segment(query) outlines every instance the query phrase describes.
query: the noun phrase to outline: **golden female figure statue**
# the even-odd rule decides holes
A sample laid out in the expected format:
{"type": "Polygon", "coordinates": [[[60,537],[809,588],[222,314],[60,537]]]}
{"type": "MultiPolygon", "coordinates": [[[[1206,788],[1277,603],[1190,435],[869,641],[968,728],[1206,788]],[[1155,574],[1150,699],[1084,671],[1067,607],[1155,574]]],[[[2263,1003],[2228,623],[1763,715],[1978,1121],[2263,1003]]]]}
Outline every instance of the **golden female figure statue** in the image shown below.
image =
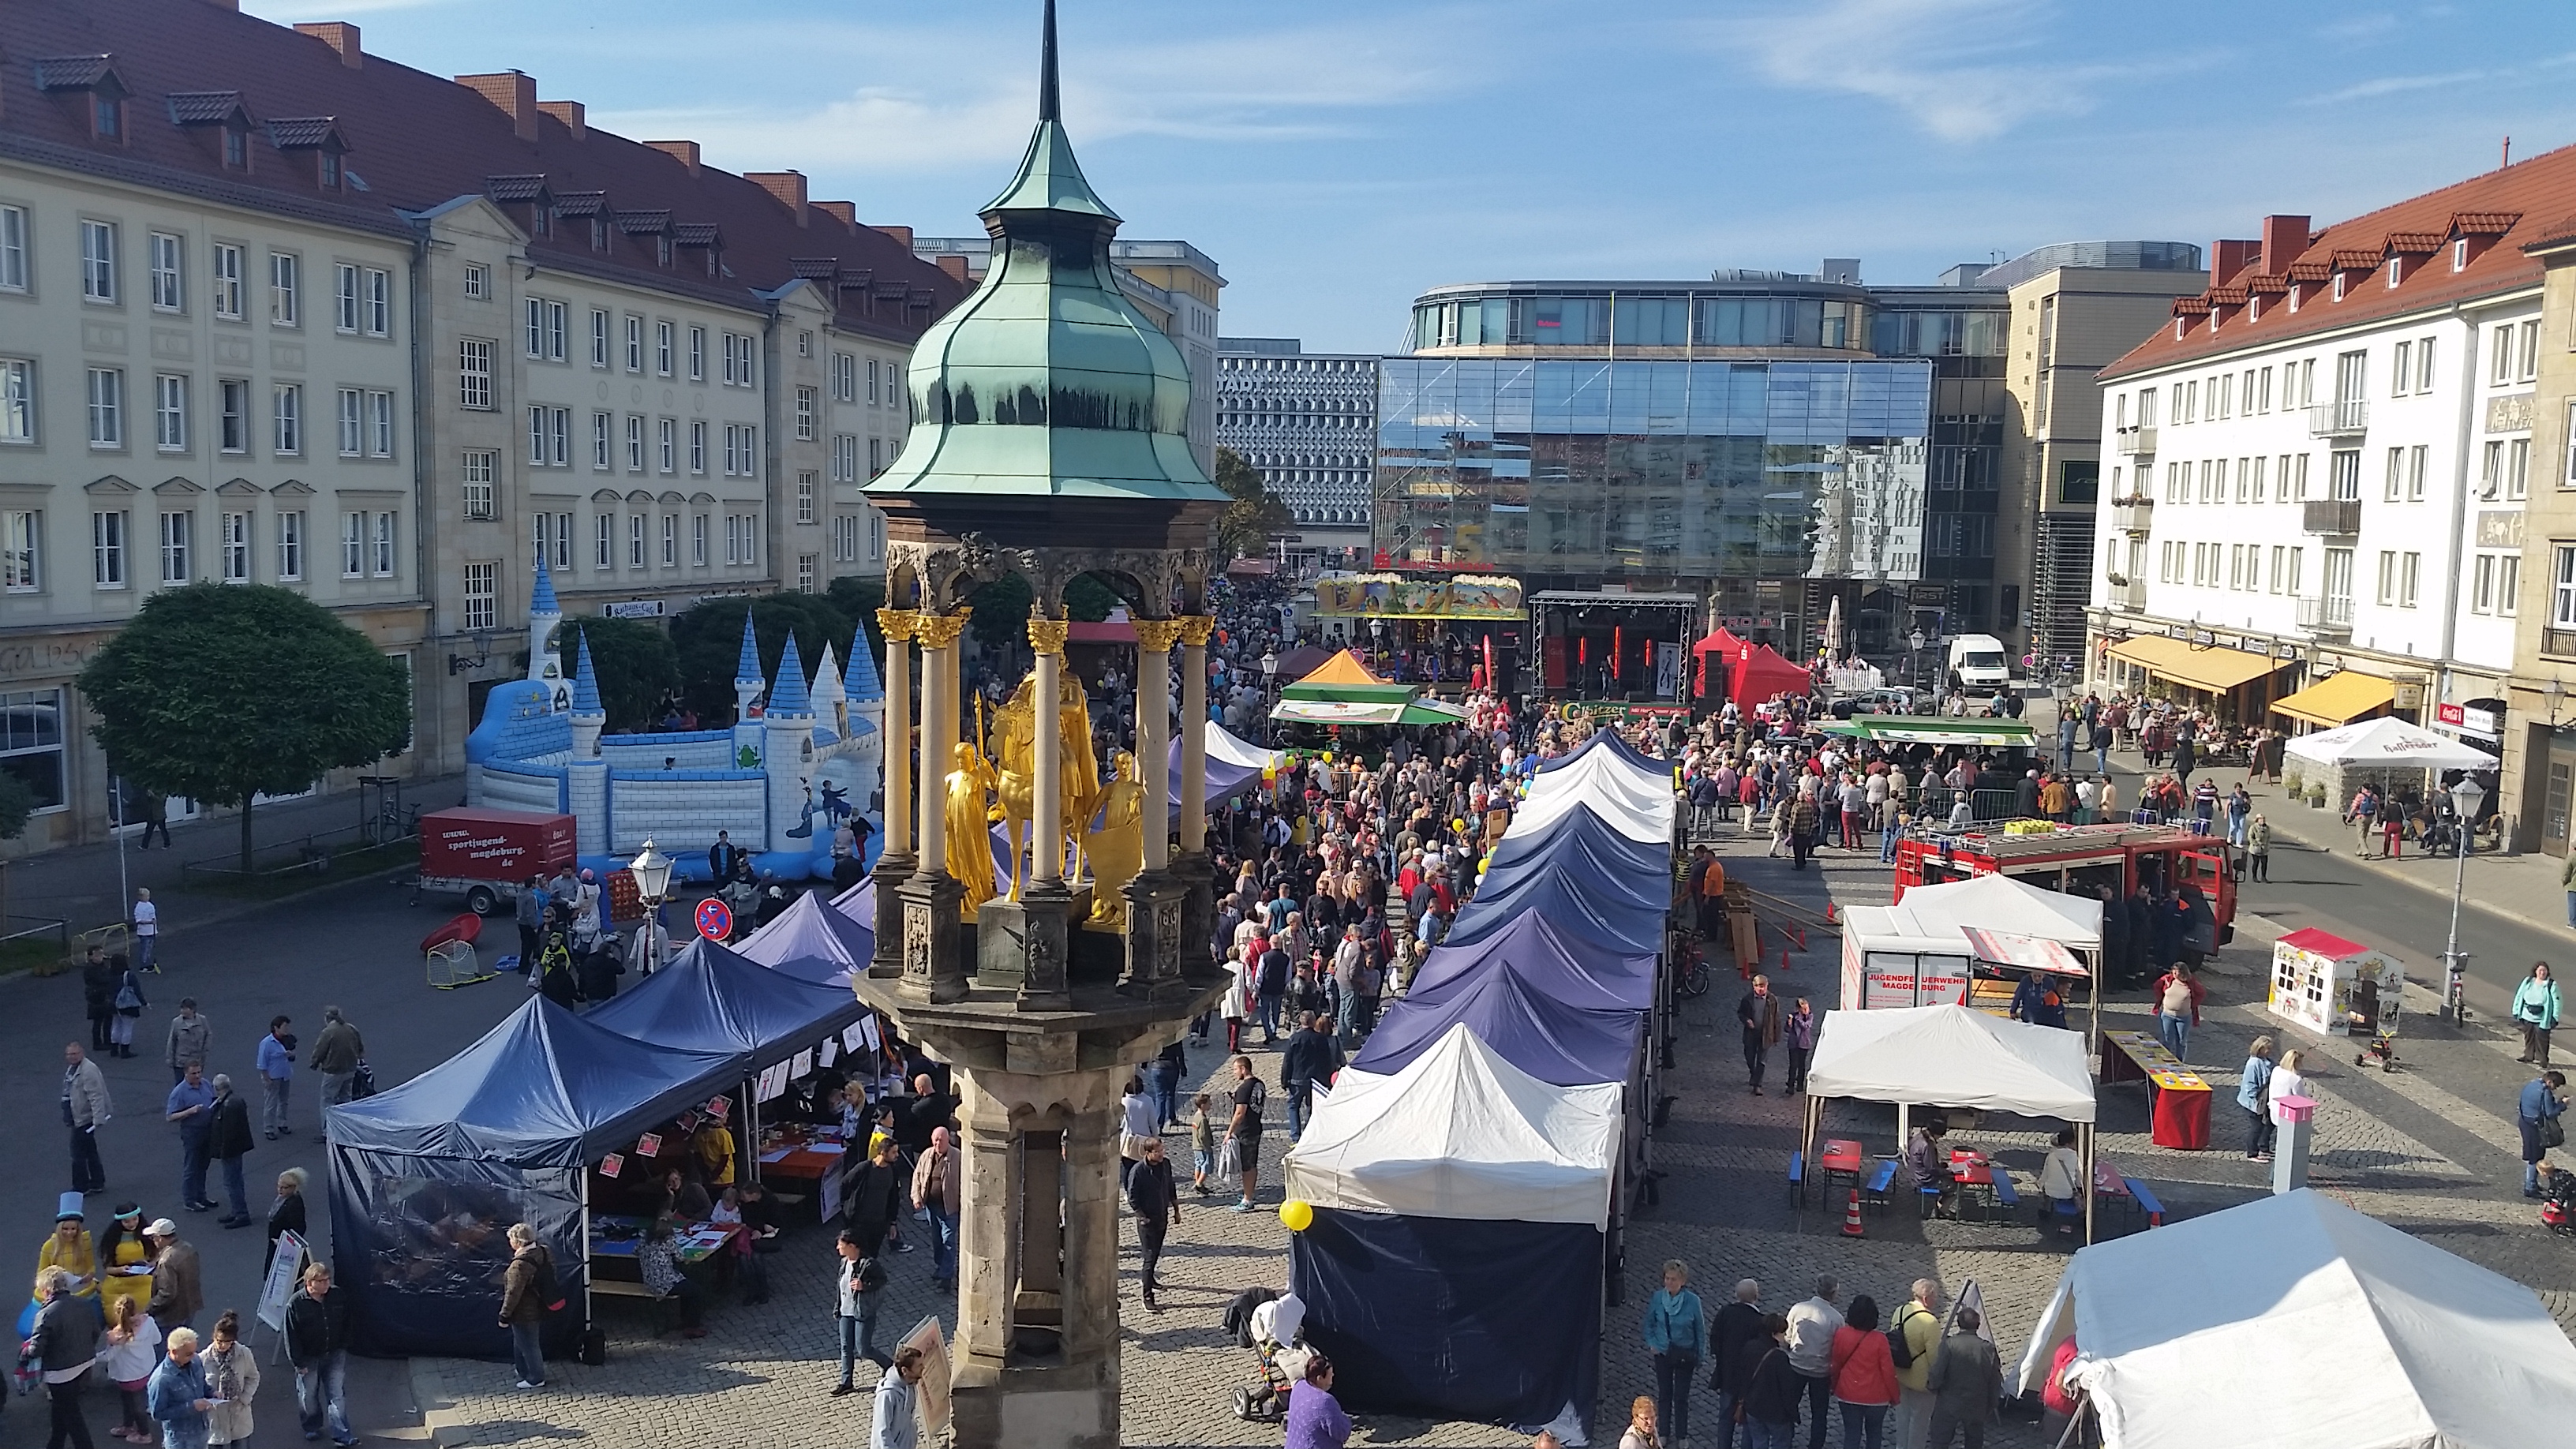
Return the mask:
{"type": "Polygon", "coordinates": [[[992,856],[988,796],[997,783],[994,772],[972,743],[960,740],[952,744],[952,770],[945,776],[945,869],[963,887],[962,918],[971,922],[979,906],[994,896],[995,872],[992,856]]]}
{"type": "Polygon", "coordinates": [[[1113,932],[1124,930],[1129,910],[1120,889],[1142,871],[1144,797],[1136,762],[1131,753],[1121,750],[1113,754],[1113,780],[1102,789],[1101,826],[1084,838],[1094,877],[1093,905],[1087,924],[1096,929],[1113,932]]]}

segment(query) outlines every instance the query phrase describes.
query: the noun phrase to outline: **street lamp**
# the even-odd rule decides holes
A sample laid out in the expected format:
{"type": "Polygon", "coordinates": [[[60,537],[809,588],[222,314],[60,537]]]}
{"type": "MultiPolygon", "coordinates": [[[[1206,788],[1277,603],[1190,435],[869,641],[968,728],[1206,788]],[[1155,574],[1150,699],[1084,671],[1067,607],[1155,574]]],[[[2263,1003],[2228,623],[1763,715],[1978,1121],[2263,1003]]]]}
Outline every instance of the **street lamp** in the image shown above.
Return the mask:
{"type": "Polygon", "coordinates": [[[2465,863],[2475,811],[2486,793],[2466,774],[2448,791],[2454,808],[2455,850],[2455,880],[2447,948],[2444,953],[2445,979],[2441,1016],[2444,1021],[2457,1025],[2465,1022],[2464,976],[2467,954],[2460,949],[2458,932],[2465,878],[2465,863]]]}
{"type": "Polygon", "coordinates": [[[643,973],[648,975],[659,969],[663,935],[660,929],[659,911],[668,893],[674,863],[671,857],[658,853],[649,837],[643,843],[640,853],[629,865],[647,907],[645,934],[647,959],[643,966],[643,973]]]}
{"type": "Polygon", "coordinates": [[[1270,711],[1275,705],[1276,680],[1280,661],[1275,649],[1266,650],[1260,661],[1265,680],[1264,735],[1265,744],[1271,740],[1275,732],[1275,721],[1271,720],[1270,711]]]}
{"type": "Polygon", "coordinates": [[[1919,655],[1926,641],[1923,631],[1918,627],[1913,629],[1908,638],[1909,650],[1909,683],[1919,686],[1920,674],[1919,655]]]}

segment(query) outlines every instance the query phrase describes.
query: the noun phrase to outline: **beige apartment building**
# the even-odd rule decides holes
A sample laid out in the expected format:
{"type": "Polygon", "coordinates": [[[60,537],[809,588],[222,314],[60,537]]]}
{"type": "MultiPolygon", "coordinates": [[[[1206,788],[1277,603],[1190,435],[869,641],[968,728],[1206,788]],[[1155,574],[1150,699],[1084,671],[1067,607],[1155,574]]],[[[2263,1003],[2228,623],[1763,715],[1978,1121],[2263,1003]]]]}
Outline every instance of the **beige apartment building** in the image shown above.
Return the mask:
{"type": "Polygon", "coordinates": [[[2049,658],[2081,656],[2102,477],[2100,370],[2169,323],[2172,298],[2197,294],[2209,283],[2198,246],[2177,242],[2107,241],[2047,245],[1979,275],[1978,286],[2002,286],[2009,299],[2009,335],[2004,375],[2008,417],[2003,431],[2003,498],[1995,526],[1999,577],[2026,569],[2033,651],[2049,658]]]}
{"type": "Polygon", "coordinates": [[[2540,476],[2525,505],[2521,574],[2539,585],[2520,612],[2506,694],[2502,791],[2514,848],[2565,855],[2576,826],[2576,684],[2576,216],[2542,230],[2523,250],[2543,265],[2537,370],[2528,422],[2540,476]]]}

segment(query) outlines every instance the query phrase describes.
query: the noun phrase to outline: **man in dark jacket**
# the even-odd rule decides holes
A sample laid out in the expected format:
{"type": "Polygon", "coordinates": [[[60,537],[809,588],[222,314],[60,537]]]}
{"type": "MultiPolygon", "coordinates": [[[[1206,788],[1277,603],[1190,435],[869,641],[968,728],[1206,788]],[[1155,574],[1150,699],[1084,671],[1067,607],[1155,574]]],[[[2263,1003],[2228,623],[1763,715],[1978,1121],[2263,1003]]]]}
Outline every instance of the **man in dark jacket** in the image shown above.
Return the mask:
{"type": "Polygon", "coordinates": [[[578,957],[577,980],[582,999],[593,1006],[613,999],[618,989],[618,978],[626,972],[620,949],[613,935],[603,933],[596,946],[578,957]]]}
{"type": "Polygon", "coordinates": [[[110,1029],[115,1013],[114,1000],[122,973],[106,955],[102,947],[95,945],[88,948],[82,971],[85,1008],[92,1031],[91,1051],[107,1053],[111,1048],[110,1029]]]}
{"type": "Polygon", "coordinates": [[[719,884],[730,881],[743,854],[729,839],[729,832],[720,830],[714,845],[710,847],[707,858],[712,882],[719,884]]]}
{"type": "Polygon", "coordinates": [[[357,1441],[348,1424],[345,1402],[345,1378],[348,1313],[347,1298],[333,1286],[330,1267],[315,1261],[305,1268],[301,1291],[292,1299],[287,1310],[286,1345],[288,1359],[296,1371],[296,1386],[301,1425],[308,1439],[327,1431],[336,1445],[348,1445],[357,1441]]]}
{"type": "Polygon", "coordinates": [[[1760,1284],[1749,1277],[1736,1284],[1735,1300],[1716,1310],[1708,1333],[1713,1364],[1711,1387],[1720,1393],[1719,1423],[1727,1428],[1726,1438],[1729,1443],[1741,1436],[1732,1434],[1737,1404],[1741,1402],[1757,1360],[1744,1357],[1744,1345],[1755,1343],[1769,1344],[1765,1313],[1759,1308],[1760,1284]]]}
{"type": "Polygon", "coordinates": [[[206,1144],[207,1155],[219,1165],[227,1197],[227,1213],[219,1222],[226,1229],[248,1226],[253,1220],[249,1212],[244,1177],[243,1157],[253,1148],[254,1140],[246,1098],[236,1090],[229,1075],[218,1073],[211,1079],[216,1098],[206,1144]]]}
{"type": "Polygon", "coordinates": [[[58,1268],[47,1271],[40,1286],[46,1301],[37,1316],[31,1342],[39,1358],[50,1401],[52,1445],[90,1445],[92,1441],[79,1402],[84,1379],[98,1351],[99,1313],[95,1303],[75,1296],[71,1273],[58,1268]]]}
{"type": "Polygon", "coordinates": [[[1777,998],[1770,993],[1768,977],[1758,975],[1753,978],[1750,989],[1740,1000],[1737,1014],[1742,1031],[1744,1056],[1752,1094],[1762,1096],[1767,1054],[1778,1043],[1781,1033],[1781,1015],[1777,998]]]}
{"type": "Polygon", "coordinates": [[[1170,1222],[1177,1217],[1179,1203],[1173,1170],[1159,1137],[1146,1139],[1144,1159],[1130,1171],[1126,1191],[1131,1209],[1135,1212],[1141,1256],[1142,1301],[1148,1312],[1158,1312],[1156,1271],[1170,1222]]]}
{"type": "Polygon", "coordinates": [[[1259,956],[1255,981],[1256,1001],[1256,1016],[1263,1030],[1265,1046],[1277,1044],[1281,1010],[1291,979],[1291,958],[1273,936],[1259,956]]]}
{"type": "Polygon", "coordinates": [[[1739,1350],[1745,1383],[1742,1402],[1748,1425],[1768,1425],[1769,1442],[1784,1445],[1789,1442],[1789,1433],[1798,1423],[1802,1400],[1807,1394],[1807,1382],[1790,1363],[1786,1346],[1787,1320],[1780,1315],[1766,1317],[1763,1336],[1744,1343],[1739,1350]]]}
{"type": "Polygon", "coordinates": [[[1301,1135],[1303,1124],[1312,1109],[1312,1094],[1316,1082],[1328,1080],[1343,1067],[1343,1053],[1320,1012],[1303,1018],[1299,1029],[1290,1036],[1281,1061],[1282,1088],[1287,1097],[1292,1142],[1301,1135]]]}
{"type": "Polygon", "coordinates": [[[907,1174],[900,1168],[898,1143],[889,1138],[879,1143],[877,1152],[854,1173],[850,1194],[845,1205],[846,1218],[864,1258],[876,1259],[889,1227],[903,1209],[903,1201],[908,1188],[907,1174]]]}

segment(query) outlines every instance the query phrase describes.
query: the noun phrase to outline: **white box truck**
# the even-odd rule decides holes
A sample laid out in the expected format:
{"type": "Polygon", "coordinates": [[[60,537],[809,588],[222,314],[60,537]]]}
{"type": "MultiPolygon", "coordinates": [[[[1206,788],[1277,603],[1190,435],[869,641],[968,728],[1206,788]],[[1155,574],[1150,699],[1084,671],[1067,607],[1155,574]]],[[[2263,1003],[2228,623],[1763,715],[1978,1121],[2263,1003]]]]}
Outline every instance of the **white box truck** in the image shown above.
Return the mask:
{"type": "Polygon", "coordinates": [[[1947,671],[1952,687],[1978,693],[2010,688],[2009,660],[2002,642],[1994,636],[1979,634],[1953,636],[1948,645],[1947,671]]]}

